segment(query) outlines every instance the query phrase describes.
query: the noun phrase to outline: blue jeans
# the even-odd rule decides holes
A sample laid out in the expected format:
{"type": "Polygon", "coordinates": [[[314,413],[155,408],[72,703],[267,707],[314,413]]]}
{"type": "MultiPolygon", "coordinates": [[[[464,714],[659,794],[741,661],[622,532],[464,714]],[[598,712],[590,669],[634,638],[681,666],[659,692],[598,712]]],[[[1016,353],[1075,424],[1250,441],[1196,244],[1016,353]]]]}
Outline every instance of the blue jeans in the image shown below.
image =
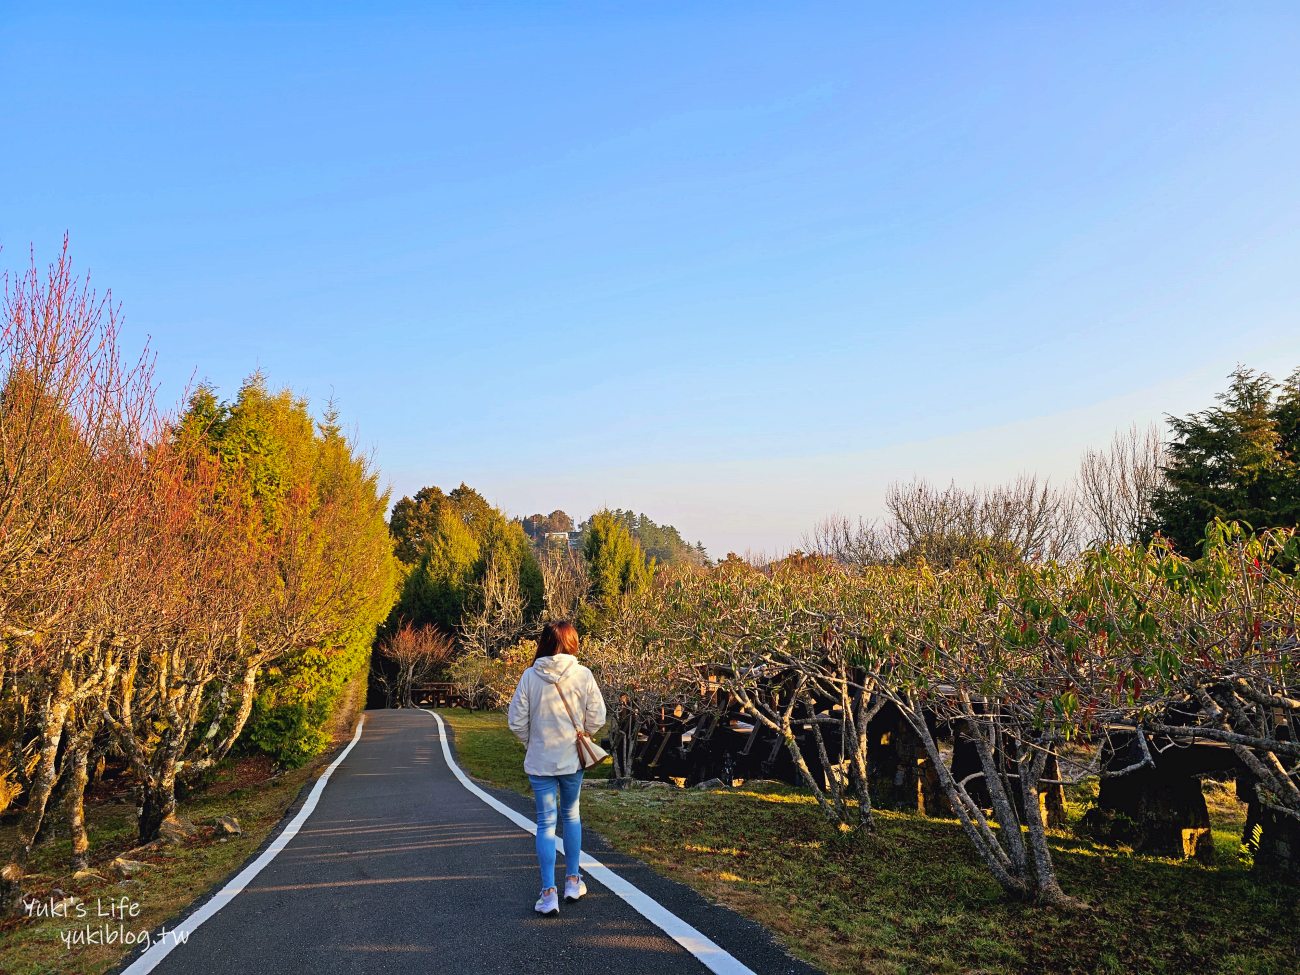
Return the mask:
{"type": "Polygon", "coordinates": [[[566,862],[566,875],[579,876],[582,832],[579,809],[579,797],[584,772],[580,770],[567,775],[549,776],[529,775],[536,802],[536,848],[541,877],[541,890],[555,886],[557,811],[563,822],[562,830],[566,862]]]}

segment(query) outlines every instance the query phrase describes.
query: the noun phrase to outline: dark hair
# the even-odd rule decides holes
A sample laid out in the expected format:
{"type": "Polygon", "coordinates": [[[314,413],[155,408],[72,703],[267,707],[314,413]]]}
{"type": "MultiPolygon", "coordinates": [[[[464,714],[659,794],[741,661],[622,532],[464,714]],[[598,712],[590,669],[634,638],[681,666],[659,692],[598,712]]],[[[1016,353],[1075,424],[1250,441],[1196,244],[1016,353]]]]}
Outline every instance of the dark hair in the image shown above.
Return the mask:
{"type": "Polygon", "coordinates": [[[561,652],[571,654],[576,654],[579,642],[578,633],[572,622],[566,621],[557,621],[545,625],[538,639],[534,662],[543,657],[551,656],[561,652]]]}

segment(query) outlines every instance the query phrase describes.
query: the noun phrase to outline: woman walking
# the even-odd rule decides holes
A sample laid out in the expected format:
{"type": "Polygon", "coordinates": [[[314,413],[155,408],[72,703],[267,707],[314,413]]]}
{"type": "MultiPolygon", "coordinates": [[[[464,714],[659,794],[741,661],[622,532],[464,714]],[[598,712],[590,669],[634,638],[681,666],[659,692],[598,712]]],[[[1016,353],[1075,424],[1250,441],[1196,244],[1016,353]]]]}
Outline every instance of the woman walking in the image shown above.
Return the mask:
{"type": "Polygon", "coordinates": [[[571,622],[547,623],[539,638],[534,662],[522,675],[508,708],[509,729],[527,746],[524,765],[535,795],[537,820],[536,847],[541,876],[541,893],[534,910],[543,915],[559,913],[559,899],[555,882],[557,817],[561,819],[566,863],[565,902],[575,902],[587,893],[580,871],[581,839],[579,797],[583,776],[576,740],[579,730],[589,736],[599,730],[606,720],[606,706],[592,671],[577,661],[578,633],[571,622]]]}

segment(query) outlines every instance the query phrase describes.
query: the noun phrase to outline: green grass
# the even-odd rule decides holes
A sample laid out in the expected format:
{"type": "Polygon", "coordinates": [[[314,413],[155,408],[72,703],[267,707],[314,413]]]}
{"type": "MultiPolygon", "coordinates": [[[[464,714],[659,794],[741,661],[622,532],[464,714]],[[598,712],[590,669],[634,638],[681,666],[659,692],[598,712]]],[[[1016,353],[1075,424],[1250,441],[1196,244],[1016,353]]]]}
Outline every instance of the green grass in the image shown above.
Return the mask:
{"type": "MultiPolygon", "coordinates": [[[[523,770],[525,747],[508,731],[503,713],[446,709],[438,712],[453,728],[457,753],[465,770],[475,777],[496,786],[510,789],[526,794],[531,794],[528,777],[523,770]]],[[[609,761],[587,773],[585,779],[608,779],[611,770],[609,761]]]]}
{"type": "MultiPolygon", "coordinates": [[[[121,922],[128,931],[152,930],[237,869],[276,826],[305,783],[320,770],[324,759],[267,780],[264,774],[249,775],[250,763],[222,767],[207,788],[181,804],[180,816],[198,825],[224,815],[236,816],[244,834],[224,841],[209,837],[130,856],[148,865],[134,878],[121,883],[106,869],[109,861],[135,846],[135,809],[127,803],[113,802],[87,806],[87,818],[92,847],[92,869],[103,876],[74,882],[66,870],[71,846],[65,830],[58,830],[34,852],[26,887],[35,896],[46,897],[56,888],[81,898],[90,915],[83,919],[19,918],[0,923],[0,972],[11,975],[96,975],[113,967],[132,947],[64,945],[59,933],[105,923],[116,928],[118,921],[96,917],[97,899],[104,904],[124,897],[139,905],[140,913],[121,922]]],[[[7,846],[13,838],[14,826],[0,827],[0,844],[7,846]]]]}
{"type": "MultiPolygon", "coordinates": [[[[1208,789],[1218,854],[1216,867],[1132,855],[1060,832],[1051,839],[1063,887],[1090,905],[1086,910],[1048,910],[1006,899],[975,856],[956,822],[880,811],[874,836],[844,836],[826,825],[809,797],[790,787],[773,786],[713,792],[662,789],[622,791],[591,789],[583,794],[583,820],[622,850],[767,926],[796,954],[833,973],[1048,973],[1294,973],[1300,970],[1300,919],[1296,888],[1257,882],[1238,856],[1241,808],[1224,789],[1208,789]]],[[[468,772],[496,785],[528,792],[521,748],[507,730],[502,715],[443,711],[456,734],[457,753],[468,772]]],[[[1079,816],[1087,801],[1086,793],[1072,797],[1071,814],[1079,816]]]]}

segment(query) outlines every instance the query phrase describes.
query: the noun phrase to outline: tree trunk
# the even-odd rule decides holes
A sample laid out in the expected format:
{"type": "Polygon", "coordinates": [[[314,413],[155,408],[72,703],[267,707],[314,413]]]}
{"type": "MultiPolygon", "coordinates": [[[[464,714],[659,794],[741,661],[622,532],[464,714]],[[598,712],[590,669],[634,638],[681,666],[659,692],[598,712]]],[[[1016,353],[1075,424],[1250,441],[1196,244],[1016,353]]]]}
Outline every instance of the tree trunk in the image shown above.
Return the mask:
{"type": "Polygon", "coordinates": [[[413,680],[413,667],[405,667],[401,674],[401,696],[402,708],[413,708],[412,690],[413,680]]]}
{"type": "Polygon", "coordinates": [[[849,776],[851,785],[857,797],[859,805],[858,826],[865,831],[874,830],[874,819],[869,780],[869,730],[870,720],[874,715],[868,707],[869,695],[866,690],[860,692],[859,698],[855,703],[851,698],[845,682],[842,700],[842,711],[851,742],[849,776]]]}
{"type": "Polygon", "coordinates": [[[176,807],[176,784],[181,740],[171,731],[169,740],[159,743],[154,764],[142,778],[142,801],[138,824],[138,835],[140,844],[151,842],[158,838],[163,822],[174,815],[176,807]]]}
{"type": "Polygon", "coordinates": [[[57,778],[56,761],[71,700],[72,682],[65,669],[56,687],[51,692],[47,703],[38,762],[24,811],[17,828],[17,836],[6,864],[0,871],[0,917],[16,912],[22,899],[22,879],[37,835],[41,827],[49,798],[57,778]]]}
{"type": "Polygon", "coordinates": [[[1029,851],[1033,882],[1033,896],[1038,902],[1055,906],[1069,906],[1077,903],[1065,893],[1059,885],[1045,832],[1044,798],[1038,786],[1049,757],[1047,751],[1033,750],[1027,745],[1021,744],[1017,762],[1023,807],[1027,810],[1033,810],[1038,814],[1026,816],[1026,827],[1029,838],[1029,851]]]}
{"type": "Polygon", "coordinates": [[[1010,860],[1012,874],[1023,882],[1028,872],[1028,853],[1020,830],[1021,824],[1017,816],[1015,807],[1008,794],[1004,754],[997,725],[990,718],[977,716],[968,701],[963,701],[966,723],[974,740],[995,817],[1000,826],[1004,849],[1010,860]],[[984,737],[986,728],[989,738],[984,737]]]}
{"type": "Polygon", "coordinates": [[[174,816],[176,809],[175,774],[173,770],[154,782],[146,783],[143,790],[142,805],[138,823],[138,839],[141,844],[152,842],[159,837],[162,824],[168,819],[174,816]]]}
{"type": "Polygon", "coordinates": [[[625,782],[633,779],[632,761],[636,740],[635,725],[630,709],[621,709],[616,714],[615,719],[611,726],[611,754],[613,766],[612,773],[614,779],[619,782],[625,782]]]}
{"type": "Polygon", "coordinates": [[[70,867],[75,872],[89,867],[89,839],[85,824],[84,797],[89,779],[89,753],[93,736],[85,735],[74,741],[67,757],[67,791],[65,797],[65,807],[72,845],[70,867]]]}
{"type": "Polygon", "coordinates": [[[215,720],[211,723],[203,741],[191,754],[191,758],[184,763],[181,778],[186,782],[193,782],[195,777],[217,764],[225,757],[238,739],[250,716],[256,699],[256,682],[261,670],[261,663],[253,663],[246,668],[240,682],[239,702],[226,733],[215,746],[209,746],[209,742],[214,738],[219,726],[219,721],[215,720]]]}
{"type": "Polygon", "coordinates": [[[998,839],[985,819],[981,810],[959,784],[952,772],[943,762],[940,751],[922,710],[914,707],[909,700],[899,697],[895,702],[906,719],[922,742],[936,774],[939,786],[975,849],[994,877],[1007,893],[1021,898],[1029,894],[1023,873],[1017,871],[1006,851],[998,843],[998,839]]]}

